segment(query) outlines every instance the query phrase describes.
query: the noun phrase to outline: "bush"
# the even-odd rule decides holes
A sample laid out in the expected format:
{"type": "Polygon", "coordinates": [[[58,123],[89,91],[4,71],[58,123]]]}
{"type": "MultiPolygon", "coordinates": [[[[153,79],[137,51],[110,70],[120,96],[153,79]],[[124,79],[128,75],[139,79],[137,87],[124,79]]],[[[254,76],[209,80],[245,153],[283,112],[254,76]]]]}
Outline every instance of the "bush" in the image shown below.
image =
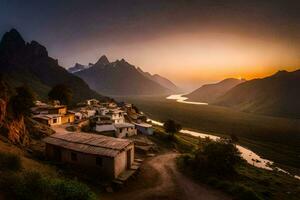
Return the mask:
{"type": "Polygon", "coordinates": [[[201,172],[206,171],[204,172],[209,172],[213,173],[217,175],[226,175],[231,174],[235,172],[235,166],[242,161],[240,155],[240,153],[234,145],[230,143],[228,143],[224,141],[211,141],[204,145],[203,149],[201,149],[195,152],[194,166],[201,172]]]}
{"type": "Polygon", "coordinates": [[[235,195],[238,199],[245,200],[262,200],[262,198],[261,198],[250,188],[241,184],[235,184],[231,187],[231,191],[230,192],[235,195]]]}
{"type": "Polygon", "coordinates": [[[95,199],[95,196],[87,186],[79,182],[72,180],[71,180],[54,179],[50,181],[52,193],[51,196],[53,199],[60,200],[74,200],[72,199],[80,200],[84,200],[95,199]]]}
{"type": "Polygon", "coordinates": [[[7,170],[16,171],[21,169],[21,161],[19,156],[15,154],[9,153],[0,152],[0,170],[5,171],[7,170]]]}
{"type": "Polygon", "coordinates": [[[43,199],[48,195],[46,195],[48,192],[47,183],[38,172],[24,172],[19,178],[18,182],[13,189],[13,193],[16,198],[16,199],[25,200],[34,200],[43,199]]]}
{"type": "Polygon", "coordinates": [[[38,200],[42,199],[55,200],[74,200],[72,199],[81,200],[91,200],[96,199],[94,194],[86,185],[76,181],[70,180],[59,179],[47,178],[42,177],[40,173],[34,172],[25,172],[17,174],[12,172],[8,172],[1,175],[0,184],[0,190],[5,193],[6,198],[10,199],[29,200],[38,200]]]}

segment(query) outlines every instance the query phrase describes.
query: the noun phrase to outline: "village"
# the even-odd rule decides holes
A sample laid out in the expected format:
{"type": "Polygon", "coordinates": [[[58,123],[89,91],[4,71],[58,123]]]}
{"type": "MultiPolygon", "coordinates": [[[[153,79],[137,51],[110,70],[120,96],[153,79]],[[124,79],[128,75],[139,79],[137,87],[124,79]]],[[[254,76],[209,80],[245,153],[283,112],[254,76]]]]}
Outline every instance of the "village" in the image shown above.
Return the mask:
{"type": "Polygon", "coordinates": [[[65,105],[61,105],[58,101],[54,101],[49,104],[37,101],[31,109],[33,115],[33,119],[48,126],[56,132],[42,140],[45,142],[45,156],[48,160],[72,165],[80,169],[85,169],[86,174],[97,177],[101,177],[101,180],[112,183],[116,185],[121,185],[137,173],[144,159],[136,157],[136,152],[148,156],[154,156],[155,146],[151,141],[147,139],[147,135],[153,135],[153,128],[151,124],[147,122],[147,117],[139,112],[132,104],[111,102],[100,103],[97,99],[90,99],[76,105],[71,110],[65,105]]]}

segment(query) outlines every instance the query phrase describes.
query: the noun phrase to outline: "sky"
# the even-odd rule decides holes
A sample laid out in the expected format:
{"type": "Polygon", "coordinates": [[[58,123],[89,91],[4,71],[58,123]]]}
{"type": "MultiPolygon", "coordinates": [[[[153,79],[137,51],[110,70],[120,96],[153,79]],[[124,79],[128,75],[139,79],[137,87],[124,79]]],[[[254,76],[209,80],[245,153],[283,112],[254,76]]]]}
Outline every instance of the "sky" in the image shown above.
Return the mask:
{"type": "Polygon", "coordinates": [[[185,89],[194,89],[205,83],[210,83],[229,77],[250,79],[270,75],[278,70],[294,70],[300,68],[300,1],[296,0],[214,0],[108,0],[76,0],[60,1],[54,0],[48,1],[28,0],[24,1],[8,0],[0,0],[0,35],[12,28],[16,28],[27,41],[35,40],[47,47],[49,55],[59,60],[59,64],[66,68],[73,66],[77,62],[83,64],[94,63],[103,53],[112,61],[123,58],[132,64],[152,73],[157,73],[166,77],[185,89]]]}

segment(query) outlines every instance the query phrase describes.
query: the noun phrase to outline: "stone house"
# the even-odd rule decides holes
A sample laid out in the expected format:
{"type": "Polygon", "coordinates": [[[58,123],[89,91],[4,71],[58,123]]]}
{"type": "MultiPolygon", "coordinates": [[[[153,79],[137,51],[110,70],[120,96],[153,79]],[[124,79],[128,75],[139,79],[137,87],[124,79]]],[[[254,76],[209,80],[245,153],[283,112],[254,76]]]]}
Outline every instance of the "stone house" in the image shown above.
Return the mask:
{"type": "Polygon", "coordinates": [[[71,164],[80,168],[85,169],[87,174],[93,173],[96,176],[114,179],[118,177],[124,171],[131,169],[134,161],[134,143],[129,140],[110,137],[95,134],[83,133],[67,133],[65,134],[55,134],[48,137],[43,140],[46,143],[45,152],[47,159],[56,161],[58,162],[71,164]]]}

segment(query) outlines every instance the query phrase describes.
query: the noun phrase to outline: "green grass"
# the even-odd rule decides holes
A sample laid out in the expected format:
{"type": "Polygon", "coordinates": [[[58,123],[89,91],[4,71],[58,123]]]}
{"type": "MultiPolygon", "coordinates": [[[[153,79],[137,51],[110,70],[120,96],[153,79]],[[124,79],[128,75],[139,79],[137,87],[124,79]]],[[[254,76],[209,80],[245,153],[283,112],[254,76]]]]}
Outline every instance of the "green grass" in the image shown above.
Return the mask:
{"type": "Polygon", "coordinates": [[[201,131],[221,136],[228,136],[233,133],[238,136],[240,140],[239,143],[244,146],[249,148],[260,155],[268,159],[272,160],[281,165],[287,166],[294,171],[299,173],[300,165],[300,161],[299,157],[300,153],[300,120],[283,118],[272,117],[241,112],[222,107],[212,106],[203,106],[178,103],[172,100],[167,100],[163,97],[128,97],[126,98],[116,98],[132,103],[151,118],[156,120],[163,121],[168,119],[172,119],[180,123],[186,129],[201,131]]]}
{"type": "MultiPolygon", "coordinates": [[[[237,173],[234,175],[221,177],[212,175],[202,176],[200,177],[193,172],[193,169],[190,169],[189,166],[184,165],[184,158],[186,154],[185,154],[177,159],[177,163],[180,171],[199,182],[204,183],[229,194],[236,199],[248,200],[262,199],[285,200],[295,200],[299,199],[300,193],[300,181],[290,176],[280,172],[264,170],[252,166],[244,162],[236,168],[237,173]]],[[[150,138],[156,143],[167,148],[176,148],[178,151],[183,152],[190,153],[206,141],[204,139],[200,145],[199,143],[199,139],[193,136],[181,133],[177,133],[173,141],[169,139],[163,129],[163,128],[155,126],[155,134],[150,138]]]]}
{"type": "MultiPolygon", "coordinates": [[[[299,199],[300,195],[300,181],[290,176],[280,172],[264,170],[265,169],[260,169],[250,165],[245,162],[242,163],[236,167],[236,174],[232,175],[228,175],[220,176],[209,173],[204,173],[200,176],[194,172],[190,165],[185,165],[184,157],[187,155],[182,155],[177,159],[177,163],[180,170],[185,174],[189,176],[199,182],[207,184],[219,190],[221,190],[231,195],[236,199],[247,200],[247,199],[252,200],[268,199],[281,200],[295,200],[299,199]]],[[[187,144],[196,146],[199,145],[199,140],[195,137],[183,134],[177,134],[176,137],[180,139],[175,143],[179,142],[180,144],[183,140],[187,144]]],[[[202,140],[202,144],[206,142],[202,140]]],[[[191,150],[186,152],[191,153],[191,150]]]]}

